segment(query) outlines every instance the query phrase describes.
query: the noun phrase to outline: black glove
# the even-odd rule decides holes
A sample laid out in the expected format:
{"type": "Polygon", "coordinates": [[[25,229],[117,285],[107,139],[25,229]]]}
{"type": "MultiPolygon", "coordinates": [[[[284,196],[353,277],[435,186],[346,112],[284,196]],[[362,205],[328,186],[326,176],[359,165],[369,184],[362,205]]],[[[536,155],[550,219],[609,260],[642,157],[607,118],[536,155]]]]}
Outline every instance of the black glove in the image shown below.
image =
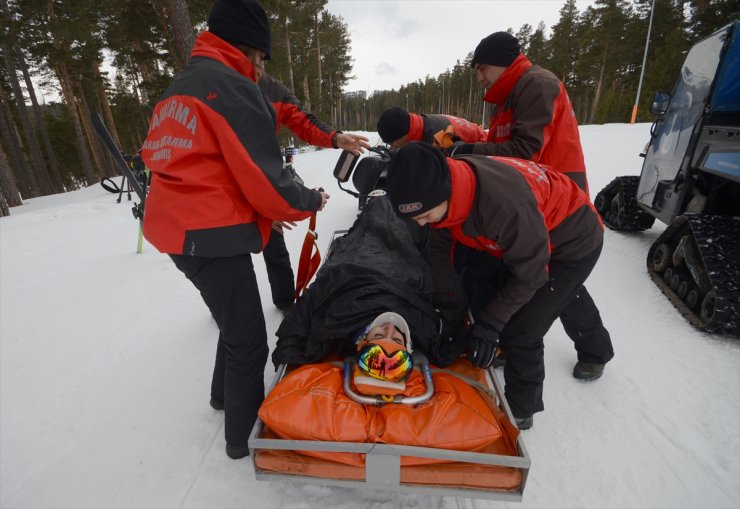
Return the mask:
{"type": "Polygon", "coordinates": [[[457,141],[451,146],[447,149],[447,153],[449,157],[453,157],[459,155],[472,154],[475,144],[473,143],[465,143],[461,141],[457,141]]]}
{"type": "Polygon", "coordinates": [[[492,323],[488,321],[479,321],[474,324],[471,336],[471,346],[472,352],[471,361],[473,365],[479,368],[485,369],[491,366],[494,360],[499,338],[500,332],[502,328],[500,323],[492,323]]]}

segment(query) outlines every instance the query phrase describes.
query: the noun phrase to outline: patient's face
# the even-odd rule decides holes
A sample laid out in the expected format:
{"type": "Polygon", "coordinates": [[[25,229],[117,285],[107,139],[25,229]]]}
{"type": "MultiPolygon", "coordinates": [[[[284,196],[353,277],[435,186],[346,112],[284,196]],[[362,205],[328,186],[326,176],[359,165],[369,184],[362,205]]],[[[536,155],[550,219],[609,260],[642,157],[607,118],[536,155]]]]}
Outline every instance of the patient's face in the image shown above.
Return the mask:
{"type": "Polygon", "coordinates": [[[390,323],[387,323],[382,325],[376,326],[369,330],[366,337],[366,342],[375,343],[385,340],[390,340],[402,346],[402,347],[406,344],[404,338],[400,330],[390,323]]]}

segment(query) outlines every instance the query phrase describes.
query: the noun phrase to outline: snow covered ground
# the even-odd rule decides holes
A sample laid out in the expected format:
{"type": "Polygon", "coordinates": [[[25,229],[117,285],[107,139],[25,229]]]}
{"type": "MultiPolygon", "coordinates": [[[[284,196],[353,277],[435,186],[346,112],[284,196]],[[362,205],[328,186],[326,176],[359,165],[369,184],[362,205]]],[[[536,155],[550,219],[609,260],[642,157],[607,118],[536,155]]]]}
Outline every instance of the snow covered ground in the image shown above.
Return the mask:
{"type": "MultiPolygon", "coordinates": [[[[167,258],[145,242],[143,255],[135,253],[137,229],[128,201],[117,205],[115,197],[96,185],[76,192],[30,200],[0,220],[0,508],[334,507],[338,508],[637,507],[740,508],[740,341],[697,331],[682,319],[647,276],[644,263],[648,247],[665,226],[660,223],[641,235],[606,232],[604,254],[587,284],[613,337],[616,355],[600,381],[580,384],[570,376],[576,353],[558,323],[546,337],[545,412],[536,415],[534,428],[522,434],[533,463],[522,504],[361,491],[286,483],[256,482],[250,459],[232,461],[224,454],[223,415],[207,405],[218,330],[196,291],[167,258]]],[[[581,127],[593,195],[616,175],[639,174],[642,160],[637,155],[647,141],[649,124],[581,127]]],[[[356,213],[356,200],[338,189],[331,173],[340,151],[325,150],[297,155],[295,166],[310,188],[321,185],[333,195],[326,210],[318,216],[319,245],[324,252],[332,231],[348,227],[356,213]]],[[[271,303],[262,257],[254,256],[271,345],[281,316],[271,303]]],[[[306,224],[286,235],[293,259],[296,263],[306,224]]],[[[273,379],[269,365],[264,379],[273,379]]]]}

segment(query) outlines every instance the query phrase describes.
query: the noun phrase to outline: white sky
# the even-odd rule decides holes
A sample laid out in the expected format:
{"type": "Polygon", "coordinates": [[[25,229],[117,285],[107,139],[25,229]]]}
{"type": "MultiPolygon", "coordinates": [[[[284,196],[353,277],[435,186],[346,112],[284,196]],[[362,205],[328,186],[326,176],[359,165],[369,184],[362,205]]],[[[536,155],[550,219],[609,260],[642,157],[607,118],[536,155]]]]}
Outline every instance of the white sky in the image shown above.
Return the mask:
{"type": "MultiPolygon", "coordinates": [[[[549,31],[556,22],[566,0],[330,0],[325,8],[331,13],[343,17],[349,28],[352,40],[353,75],[357,78],[349,83],[346,91],[396,89],[402,85],[442,73],[475,49],[480,40],[491,33],[512,28],[515,33],[527,22],[535,29],[542,20],[549,31]]],[[[580,13],[595,2],[590,0],[576,0],[577,7],[580,13]]]]}

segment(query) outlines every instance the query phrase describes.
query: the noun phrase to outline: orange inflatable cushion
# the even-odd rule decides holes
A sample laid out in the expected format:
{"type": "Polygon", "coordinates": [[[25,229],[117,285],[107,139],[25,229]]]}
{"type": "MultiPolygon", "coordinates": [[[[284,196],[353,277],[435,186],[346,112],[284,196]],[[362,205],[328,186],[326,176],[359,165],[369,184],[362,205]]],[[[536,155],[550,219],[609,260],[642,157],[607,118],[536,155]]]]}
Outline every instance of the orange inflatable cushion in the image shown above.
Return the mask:
{"type": "MultiPolygon", "coordinates": [[[[342,387],[342,368],[333,364],[323,363],[302,366],[289,373],[269,394],[259,410],[259,416],[271,432],[283,439],[352,442],[362,442],[417,446],[517,456],[515,443],[518,432],[488,396],[451,374],[440,371],[434,374],[435,393],[429,402],[415,406],[390,404],[379,407],[355,403],[346,396],[342,387]]],[[[356,466],[364,466],[364,454],[309,451],[301,451],[302,454],[356,466]]],[[[416,368],[406,383],[405,396],[417,396],[424,393],[424,381],[416,368]]],[[[416,458],[404,456],[401,460],[401,465],[421,465],[447,461],[430,458],[416,458]]],[[[465,361],[458,361],[454,367],[456,371],[479,377],[483,372],[470,367],[465,361]]]]}

